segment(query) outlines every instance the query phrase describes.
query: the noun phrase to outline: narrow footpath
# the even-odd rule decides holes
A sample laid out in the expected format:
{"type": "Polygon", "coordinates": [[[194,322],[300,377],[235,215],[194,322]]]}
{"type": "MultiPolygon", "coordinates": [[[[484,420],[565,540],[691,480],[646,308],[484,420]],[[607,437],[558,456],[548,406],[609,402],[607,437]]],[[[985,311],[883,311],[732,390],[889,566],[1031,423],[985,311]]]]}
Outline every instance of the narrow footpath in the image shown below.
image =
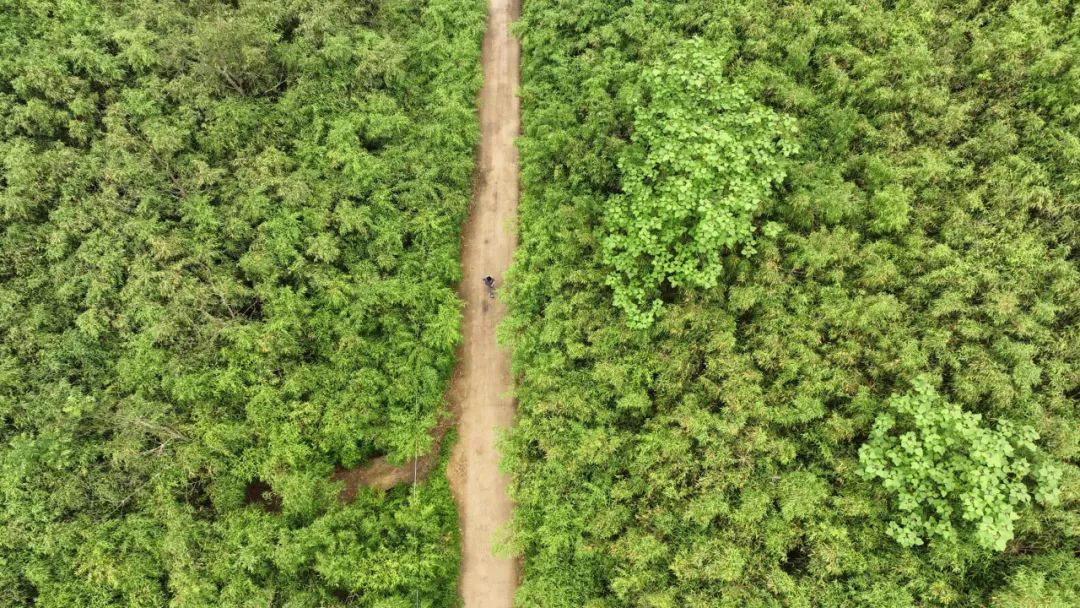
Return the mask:
{"type": "Polygon", "coordinates": [[[500,454],[496,446],[501,431],[512,425],[515,405],[510,393],[512,387],[509,354],[496,344],[496,328],[506,313],[503,302],[488,297],[482,280],[485,275],[494,276],[498,288],[516,247],[516,213],[518,201],[518,154],[513,142],[520,129],[518,96],[520,46],[510,31],[510,25],[519,17],[521,0],[489,0],[489,16],[482,57],[484,82],[479,101],[481,135],[476,182],[471,212],[465,228],[462,255],[463,280],[459,292],[465,303],[462,350],[449,395],[457,415],[458,440],[454,447],[448,473],[458,509],[463,544],[459,588],[465,608],[510,608],[518,580],[517,560],[494,556],[492,548],[510,521],[512,504],[507,491],[509,479],[499,471],[500,454]]]}

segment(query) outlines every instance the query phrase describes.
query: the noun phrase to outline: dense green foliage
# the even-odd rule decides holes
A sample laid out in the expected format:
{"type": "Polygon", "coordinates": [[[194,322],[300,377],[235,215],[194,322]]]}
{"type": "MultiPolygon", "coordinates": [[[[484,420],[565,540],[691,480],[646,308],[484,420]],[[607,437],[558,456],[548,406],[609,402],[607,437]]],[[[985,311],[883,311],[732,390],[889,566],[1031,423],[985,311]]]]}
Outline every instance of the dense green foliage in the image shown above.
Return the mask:
{"type": "Polygon", "coordinates": [[[782,152],[786,157],[798,149],[783,135],[792,130],[792,121],[782,119],[765,106],[756,103],[737,85],[724,82],[722,58],[697,38],[678,48],[641,76],[643,99],[635,110],[630,142],[619,158],[622,195],[611,198],[606,206],[604,252],[614,272],[608,283],[614,290],[614,304],[625,311],[634,327],[648,327],[663,305],[658,293],[666,281],[671,288],[687,285],[709,288],[715,287],[722,271],[722,253],[736,248],[744,254],[753,254],[753,216],[774,185],[782,181],[785,173],[775,157],[782,152]]]}
{"type": "Polygon", "coordinates": [[[879,414],[873,425],[869,440],[859,448],[859,458],[866,476],[879,479],[884,487],[896,494],[901,519],[890,524],[886,532],[904,546],[922,545],[927,538],[936,537],[949,542],[958,541],[956,524],[970,528],[978,545],[1003,552],[1014,534],[1014,521],[1019,519],[1018,506],[1030,503],[1032,494],[1027,485],[1029,475],[1037,486],[1033,493],[1040,504],[1053,505],[1059,502],[1060,468],[1048,463],[1031,464],[1038,454],[1035,442],[1039,435],[1030,427],[1017,428],[1005,421],[1000,421],[996,429],[983,428],[979,415],[966,412],[942,399],[928,379],[920,377],[915,380],[913,393],[889,399],[889,412],[879,414]]]}
{"type": "MultiPolygon", "coordinates": [[[[969,606],[1070,606],[1080,604],[1080,267],[1080,24],[1069,1],[957,2],[650,0],[529,0],[523,10],[521,247],[508,289],[513,316],[502,332],[514,349],[521,420],[508,442],[517,505],[515,534],[526,563],[519,604],[530,607],[969,606]],[[756,231],[753,256],[724,248],[714,289],[689,282],[647,285],[665,305],[650,328],[630,331],[603,278],[613,271],[607,249],[612,209],[634,202],[637,182],[625,178],[628,156],[649,164],[653,136],[637,133],[654,67],[695,38],[722,64],[723,81],[775,115],[795,121],[797,154],[771,156],[786,178],[749,214],[756,231]],[[900,515],[895,491],[866,476],[858,455],[892,395],[908,395],[924,373],[943,402],[980,417],[985,430],[1032,427],[1044,458],[1062,468],[1059,506],[1023,505],[1004,552],[982,547],[973,534],[906,548],[889,535],[900,515]]],[[[645,259],[636,277],[658,277],[645,259]]]]}
{"type": "Polygon", "coordinates": [[[407,487],[382,495],[364,490],[353,504],[340,504],[330,473],[382,452],[399,461],[430,448],[428,431],[438,419],[459,333],[458,269],[459,229],[467,209],[477,129],[474,109],[485,8],[483,0],[194,0],[0,0],[0,606],[412,606],[418,590],[424,606],[453,604],[456,569],[456,518],[445,479],[436,474],[412,502],[407,487]]]}

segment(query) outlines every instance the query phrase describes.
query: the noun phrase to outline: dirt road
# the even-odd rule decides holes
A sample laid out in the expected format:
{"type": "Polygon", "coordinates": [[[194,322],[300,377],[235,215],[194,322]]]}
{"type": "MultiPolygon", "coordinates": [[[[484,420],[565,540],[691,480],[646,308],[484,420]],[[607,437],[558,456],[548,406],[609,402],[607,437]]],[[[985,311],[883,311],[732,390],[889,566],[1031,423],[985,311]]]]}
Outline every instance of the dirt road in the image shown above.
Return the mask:
{"type": "Polygon", "coordinates": [[[462,255],[463,280],[459,295],[465,300],[463,345],[450,396],[458,416],[458,436],[448,472],[458,508],[462,540],[462,556],[459,587],[465,608],[510,608],[519,574],[516,560],[494,557],[492,546],[497,534],[507,526],[513,506],[507,493],[508,477],[499,472],[500,455],[496,446],[500,430],[512,425],[515,405],[509,393],[512,385],[509,354],[496,345],[495,330],[506,311],[503,303],[487,295],[481,278],[491,274],[499,285],[516,246],[516,212],[518,200],[517,152],[513,142],[520,129],[518,100],[516,94],[519,78],[519,46],[508,27],[520,15],[520,0],[489,0],[489,20],[482,55],[484,81],[479,106],[481,137],[478,172],[471,212],[465,228],[462,255]]]}
{"type": "MultiPolygon", "coordinates": [[[[459,433],[447,472],[457,505],[462,539],[459,590],[466,608],[510,608],[518,581],[517,560],[496,557],[491,550],[510,520],[512,504],[507,493],[508,477],[500,473],[497,443],[500,431],[511,426],[516,405],[510,396],[512,382],[508,353],[498,347],[494,332],[505,314],[505,304],[488,296],[482,277],[492,275],[499,286],[516,247],[516,212],[518,200],[518,160],[514,140],[520,130],[519,107],[516,92],[519,80],[519,46],[508,27],[519,16],[521,0],[489,0],[489,20],[483,46],[483,84],[479,106],[481,138],[474,198],[463,236],[462,261],[463,279],[458,291],[465,303],[462,347],[447,397],[452,406],[459,433]]],[[[426,455],[402,465],[392,465],[382,456],[353,469],[337,469],[332,478],[346,482],[340,498],[350,502],[361,486],[385,490],[417,478],[424,479],[437,462],[439,446],[451,421],[446,419],[433,430],[434,448],[426,455]]]]}

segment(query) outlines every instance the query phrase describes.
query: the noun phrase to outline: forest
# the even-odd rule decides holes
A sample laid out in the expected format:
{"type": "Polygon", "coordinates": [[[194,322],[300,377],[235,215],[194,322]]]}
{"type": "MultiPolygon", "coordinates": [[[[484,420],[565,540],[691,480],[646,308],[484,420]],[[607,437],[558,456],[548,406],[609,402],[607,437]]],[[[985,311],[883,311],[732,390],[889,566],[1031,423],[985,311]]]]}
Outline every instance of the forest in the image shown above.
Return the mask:
{"type": "Polygon", "coordinates": [[[974,606],[1064,608],[1080,604],[1080,18],[1069,1],[695,0],[528,0],[516,31],[522,40],[520,244],[508,289],[511,317],[500,333],[513,352],[519,421],[505,442],[515,504],[514,539],[524,564],[519,607],[670,608],[974,606]]]}
{"type": "Polygon", "coordinates": [[[460,228],[468,208],[478,130],[475,108],[486,7],[483,0],[190,0],[0,0],[0,607],[193,607],[456,606],[457,517],[444,474],[384,493],[362,489],[352,501],[338,500],[343,485],[332,474],[383,453],[395,463],[432,449],[429,430],[439,422],[459,335],[460,228]]]}
{"type": "MultiPolygon", "coordinates": [[[[513,32],[521,41],[520,201],[515,259],[490,310],[510,309],[497,334],[512,356],[517,416],[501,443],[515,514],[499,548],[521,562],[517,608],[1080,607],[1080,17],[1072,0],[527,0],[513,32]]],[[[462,339],[462,235],[473,191],[486,177],[476,158],[481,135],[507,126],[477,120],[487,1],[473,0],[0,0],[0,607],[456,608],[465,533],[446,473],[455,436],[447,396],[462,339]],[[400,465],[422,454],[440,463],[427,478],[384,491],[341,481],[376,457],[400,465]]]]}

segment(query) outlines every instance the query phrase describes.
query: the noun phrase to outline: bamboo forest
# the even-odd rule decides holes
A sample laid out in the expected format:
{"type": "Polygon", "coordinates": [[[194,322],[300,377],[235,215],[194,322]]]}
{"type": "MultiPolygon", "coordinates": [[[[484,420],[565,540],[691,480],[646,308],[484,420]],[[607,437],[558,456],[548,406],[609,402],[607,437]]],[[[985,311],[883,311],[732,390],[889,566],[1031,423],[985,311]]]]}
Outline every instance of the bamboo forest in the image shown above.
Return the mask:
{"type": "Polygon", "coordinates": [[[0,0],[0,608],[947,608],[1074,608],[1080,605],[1080,5],[1069,0],[0,0]]]}

